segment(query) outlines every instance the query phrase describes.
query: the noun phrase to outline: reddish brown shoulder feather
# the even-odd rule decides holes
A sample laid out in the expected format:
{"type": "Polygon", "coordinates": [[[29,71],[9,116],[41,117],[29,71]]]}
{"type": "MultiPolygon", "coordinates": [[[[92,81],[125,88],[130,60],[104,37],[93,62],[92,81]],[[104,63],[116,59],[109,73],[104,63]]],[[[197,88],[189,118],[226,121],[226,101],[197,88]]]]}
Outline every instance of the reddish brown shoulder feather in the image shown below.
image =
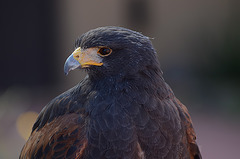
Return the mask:
{"type": "Polygon", "coordinates": [[[186,130],[188,145],[189,146],[187,146],[190,153],[190,158],[193,159],[200,159],[202,158],[197,144],[196,141],[196,136],[193,126],[191,118],[189,113],[185,105],[183,105],[177,98],[176,100],[178,104],[182,109],[185,116],[185,120],[183,120],[186,130]]]}
{"type": "Polygon", "coordinates": [[[76,157],[80,158],[87,144],[87,140],[85,136],[85,124],[80,115],[74,113],[70,114],[66,114],[55,119],[49,123],[45,124],[40,130],[34,130],[26,143],[23,148],[19,159],[26,158],[50,158],[54,157],[71,158],[76,158],[76,157]]]}

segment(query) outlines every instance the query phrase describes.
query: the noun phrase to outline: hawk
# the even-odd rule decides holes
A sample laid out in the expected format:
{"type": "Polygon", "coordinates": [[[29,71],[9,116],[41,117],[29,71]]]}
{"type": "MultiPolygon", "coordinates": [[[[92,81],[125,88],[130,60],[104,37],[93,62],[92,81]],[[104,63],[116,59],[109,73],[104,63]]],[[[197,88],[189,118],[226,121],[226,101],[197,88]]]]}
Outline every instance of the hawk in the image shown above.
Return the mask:
{"type": "Polygon", "coordinates": [[[135,31],[120,27],[108,26],[94,29],[87,32],[80,36],[76,41],[75,46],[75,51],[67,58],[64,68],[66,74],[75,69],[82,69],[87,72],[87,76],[74,87],[55,98],[42,109],[32,129],[32,133],[23,148],[20,155],[20,159],[61,158],[94,159],[202,159],[196,141],[196,137],[191,119],[187,109],[175,96],[168,84],[164,81],[163,74],[160,67],[156,52],[149,38],[135,31]]]}

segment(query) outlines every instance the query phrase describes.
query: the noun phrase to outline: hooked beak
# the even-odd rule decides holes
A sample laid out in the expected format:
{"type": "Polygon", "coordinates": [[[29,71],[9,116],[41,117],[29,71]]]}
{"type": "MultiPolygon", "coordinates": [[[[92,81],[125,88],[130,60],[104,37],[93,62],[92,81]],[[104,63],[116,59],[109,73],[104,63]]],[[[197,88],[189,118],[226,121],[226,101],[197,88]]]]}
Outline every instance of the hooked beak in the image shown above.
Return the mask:
{"type": "Polygon", "coordinates": [[[83,68],[88,67],[92,65],[99,66],[103,66],[102,59],[97,53],[99,48],[90,48],[83,50],[82,51],[80,47],[76,49],[67,59],[64,66],[64,71],[65,75],[69,75],[67,74],[72,70],[76,69],[77,68],[83,68]]]}
{"type": "Polygon", "coordinates": [[[70,71],[75,69],[81,67],[80,63],[76,60],[74,58],[72,53],[67,59],[64,66],[64,71],[65,75],[69,75],[68,74],[70,71]]]}

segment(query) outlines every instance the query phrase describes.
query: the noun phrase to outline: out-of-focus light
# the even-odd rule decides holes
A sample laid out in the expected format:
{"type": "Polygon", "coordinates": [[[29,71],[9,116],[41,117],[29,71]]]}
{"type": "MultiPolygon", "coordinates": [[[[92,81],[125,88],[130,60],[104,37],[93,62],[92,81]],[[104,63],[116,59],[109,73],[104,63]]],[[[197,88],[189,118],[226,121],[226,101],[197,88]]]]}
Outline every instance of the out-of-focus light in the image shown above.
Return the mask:
{"type": "Polygon", "coordinates": [[[26,141],[30,135],[32,128],[33,125],[37,118],[38,114],[36,112],[30,111],[28,112],[26,112],[22,114],[17,118],[16,125],[18,132],[22,138],[23,137],[26,141]]]}

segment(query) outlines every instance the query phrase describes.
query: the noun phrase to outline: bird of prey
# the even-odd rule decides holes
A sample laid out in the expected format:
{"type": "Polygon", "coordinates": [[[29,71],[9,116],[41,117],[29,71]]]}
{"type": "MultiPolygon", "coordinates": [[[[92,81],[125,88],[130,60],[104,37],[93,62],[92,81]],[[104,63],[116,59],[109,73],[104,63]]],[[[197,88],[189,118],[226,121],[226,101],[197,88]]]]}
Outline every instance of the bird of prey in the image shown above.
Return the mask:
{"type": "Polygon", "coordinates": [[[94,29],[87,32],[80,36],[76,41],[75,46],[75,51],[67,58],[64,68],[66,74],[75,69],[82,69],[87,72],[87,76],[74,87],[55,98],[42,109],[32,129],[32,133],[23,148],[20,155],[20,159],[70,158],[83,159],[202,159],[196,141],[196,137],[190,116],[186,107],[177,99],[169,86],[164,80],[163,76],[155,50],[149,38],[135,31],[120,27],[108,26],[94,29]]]}

